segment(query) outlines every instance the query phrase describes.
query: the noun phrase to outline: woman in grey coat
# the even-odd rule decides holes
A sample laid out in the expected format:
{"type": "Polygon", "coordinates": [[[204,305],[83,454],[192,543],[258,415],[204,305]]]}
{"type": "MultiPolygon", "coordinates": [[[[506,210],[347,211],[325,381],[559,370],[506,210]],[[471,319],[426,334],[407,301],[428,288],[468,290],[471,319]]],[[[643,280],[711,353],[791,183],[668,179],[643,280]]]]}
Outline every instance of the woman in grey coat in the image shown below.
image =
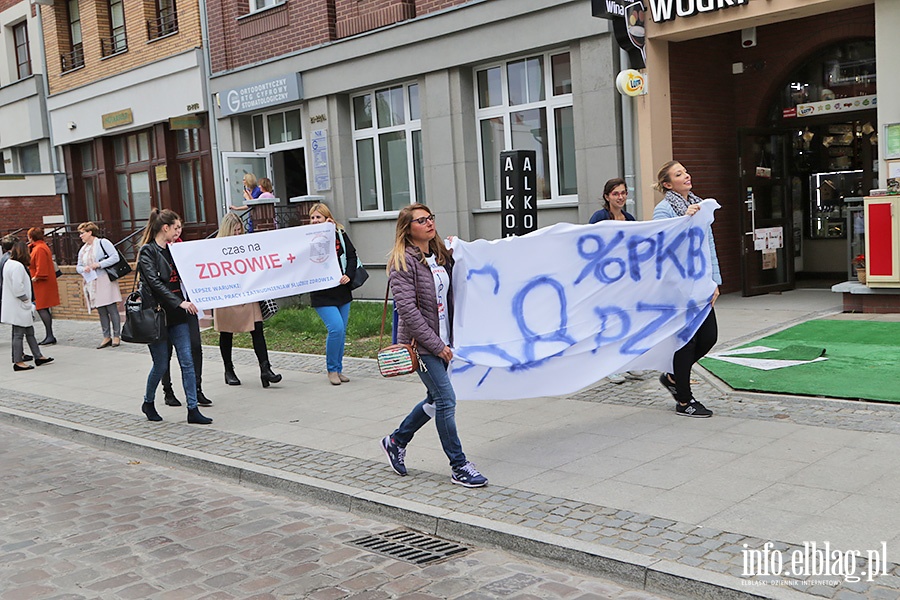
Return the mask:
{"type": "Polygon", "coordinates": [[[450,347],[451,341],[452,296],[451,281],[453,258],[436,232],[434,214],[424,204],[412,204],[402,209],[398,216],[394,246],[388,261],[389,281],[396,309],[399,313],[398,342],[415,344],[420,358],[419,376],[427,388],[426,398],[416,405],[396,430],[382,440],[382,447],[394,471],[401,476],[408,474],[405,464],[406,447],[416,432],[434,417],[442,447],[450,462],[452,482],[467,487],[483,487],[489,482],[465,456],[458,436],[455,419],[456,397],[447,372],[453,353],[450,347]]]}

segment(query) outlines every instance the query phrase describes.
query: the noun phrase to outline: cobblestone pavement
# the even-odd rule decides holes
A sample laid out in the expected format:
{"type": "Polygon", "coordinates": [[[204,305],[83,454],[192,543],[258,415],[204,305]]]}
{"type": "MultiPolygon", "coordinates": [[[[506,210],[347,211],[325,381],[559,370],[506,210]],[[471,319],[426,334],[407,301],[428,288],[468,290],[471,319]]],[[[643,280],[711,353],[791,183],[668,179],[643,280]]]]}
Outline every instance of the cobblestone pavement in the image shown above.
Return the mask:
{"type": "Polygon", "coordinates": [[[437,564],[421,567],[349,545],[349,541],[397,527],[186,471],[164,467],[0,423],[0,460],[4,465],[5,484],[0,491],[0,595],[3,600],[46,598],[161,599],[256,599],[295,598],[333,600],[348,598],[373,600],[395,598],[422,600],[443,598],[580,599],[663,600],[658,596],[626,588],[605,580],[481,547],[437,564]]]}

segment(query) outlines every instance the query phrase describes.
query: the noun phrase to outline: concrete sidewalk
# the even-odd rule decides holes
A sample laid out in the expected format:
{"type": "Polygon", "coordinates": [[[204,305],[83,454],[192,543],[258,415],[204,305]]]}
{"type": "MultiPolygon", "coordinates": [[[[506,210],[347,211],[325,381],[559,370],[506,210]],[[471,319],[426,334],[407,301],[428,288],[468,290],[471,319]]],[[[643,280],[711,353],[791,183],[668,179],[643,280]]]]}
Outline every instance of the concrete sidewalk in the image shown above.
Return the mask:
{"type": "MultiPolygon", "coordinates": [[[[46,349],[57,361],[32,371],[0,374],[0,417],[27,426],[54,430],[56,434],[303,495],[356,512],[375,515],[447,537],[489,543],[569,563],[650,591],[689,598],[757,597],[900,598],[900,574],[894,562],[900,557],[900,479],[894,454],[900,445],[900,405],[736,393],[698,369],[696,396],[717,413],[713,419],[679,419],[655,372],[618,386],[604,382],[569,396],[515,401],[461,402],[456,415],[465,452],[490,479],[490,486],[469,491],[450,484],[448,465],[433,428],[425,428],[408,448],[409,477],[397,477],[386,464],[378,443],[425,393],[418,378],[382,379],[371,360],[347,359],[345,369],[352,382],[336,387],[326,381],[323,357],[272,353],[273,368],[284,374],[284,382],[263,391],[252,351],[234,351],[242,387],[225,387],[217,347],[204,349],[204,390],[216,405],[203,411],[216,420],[211,427],[186,425],[184,408],[168,408],[156,399],[164,423],[150,423],[138,412],[150,360],[146,348],[124,344],[118,349],[94,350],[100,336],[98,324],[67,321],[55,325],[59,345],[46,349]],[[808,542],[863,554],[887,547],[888,574],[853,582],[839,576],[744,577],[745,550],[761,550],[771,541],[789,570],[791,554],[808,542]]],[[[754,298],[723,296],[717,303],[721,350],[812,318],[837,314],[841,297],[826,290],[799,290],[754,298]]]]}

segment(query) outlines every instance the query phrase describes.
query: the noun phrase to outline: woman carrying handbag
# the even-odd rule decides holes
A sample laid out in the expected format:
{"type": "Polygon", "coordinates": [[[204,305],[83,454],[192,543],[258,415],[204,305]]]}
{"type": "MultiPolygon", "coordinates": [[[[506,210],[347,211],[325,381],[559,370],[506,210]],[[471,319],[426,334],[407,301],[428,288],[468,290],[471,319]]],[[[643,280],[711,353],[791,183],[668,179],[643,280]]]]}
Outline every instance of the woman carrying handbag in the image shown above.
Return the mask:
{"type": "Polygon", "coordinates": [[[169,363],[169,341],[174,348],[180,365],[187,406],[187,422],[194,424],[210,424],[213,420],[201,414],[199,410],[196,389],[196,377],[192,358],[188,315],[195,315],[199,312],[194,304],[184,299],[179,275],[168,245],[178,237],[181,223],[180,216],[168,209],[161,210],[154,208],[151,212],[141,243],[137,266],[140,279],[140,294],[145,304],[152,302],[157,304],[165,311],[167,337],[148,345],[153,361],[153,366],[148,377],[142,407],[142,411],[150,421],[163,421],[154,404],[156,391],[169,363]]]}
{"type": "Polygon", "coordinates": [[[398,216],[394,246],[388,260],[388,277],[399,319],[397,341],[402,344],[416,343],[421,365],[418,375],[426,386],[427,397],[418,403],[394,432],[382,439],[381,445],[393,470],[401,476],[408,474],[405,464],[406,447],[416,432],[433,417],[443,449],[450,462],[452,482],[467,487],[483,487],[489,482],[465,456],[458,436],[455,419],[456,397],[446,370],[453,355],[450,347],[451,339],[452,298],[451,279],[453,261],[452,256],[437,234],[434,215],[426,205],[416,203],[403,208],[398,216]]]}

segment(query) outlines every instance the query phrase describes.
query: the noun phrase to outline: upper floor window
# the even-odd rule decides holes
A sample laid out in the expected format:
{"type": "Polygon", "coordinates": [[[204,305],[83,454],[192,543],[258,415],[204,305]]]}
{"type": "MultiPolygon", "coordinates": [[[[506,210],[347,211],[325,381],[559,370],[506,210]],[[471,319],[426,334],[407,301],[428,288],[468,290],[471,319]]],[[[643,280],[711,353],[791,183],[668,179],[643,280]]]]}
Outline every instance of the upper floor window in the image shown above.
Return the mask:
{"type": "Polygon", "coordinates": [[[18,171],[21,173],[38,173],[42,172],[40,158],[39,145],[36,143],[20,147],[16,149],[18,161],[18,171]]]}
{"type": "Polygon", "coordinates": [[[505,62],[476,70],[476,111],[483,204],[496,207],[500,201],[500,180],[499,155],[504,150],[535,150],[537,160],[536,194],[539,201],[575,199],[577,193],[572,88],[570,57],[567,52],[549,53],[505,62]]]}
{"type": "Polygon", "coordinates": [[[253,115],[252,121],[254,144],[255,149],[265,148],[272,145],[292,142],[302,140],[301,114],[299,109],[287,111],[253,115]]]}
{"type": "Polygon", "coordinates": [[[360,212],[395,212],[412,203],[425,201],[421,121],[418,84],[412,83],[372,91],[352,98],[354,148],[358,198],[360,212]]]}
{"type": "Polygon", "coordinates": [[[283,0],[250,0],[249,4],[250,8],[250,12],[255,12],[271,6],[273,6],[283,0]]]}
{"type": "Polygon", "coordinates": [[[13,26],[13,36],[14,40],[18,79],[22,79],[32,74],[30,52],[28,41],[27,20],[13,26]]]}
{"type": "Polygon", "coordinates": [[[177,12],[174,0],[149,0],[153,5],[153,16],[147,20],[147,27],[148,39],[152,40],[178,32],[177,12]]]}
{"type": "Polygon", "coordinates": [[[123,0],[108,0],[108,14],[110,37],[101,38],[101,50],[102,56],[107,56],[127,50],[127,45],[123,4],[123,0]]]}
{"type": "Polygon", "coordinates": [[[61,67],[63,72],[69,71],[84,66],[84,55],[82,41],[81,19],[78,0],[67,0],[66,7],[68,26],[69,43],[68,45],[69,51],[61,54],[61,67]]]}

